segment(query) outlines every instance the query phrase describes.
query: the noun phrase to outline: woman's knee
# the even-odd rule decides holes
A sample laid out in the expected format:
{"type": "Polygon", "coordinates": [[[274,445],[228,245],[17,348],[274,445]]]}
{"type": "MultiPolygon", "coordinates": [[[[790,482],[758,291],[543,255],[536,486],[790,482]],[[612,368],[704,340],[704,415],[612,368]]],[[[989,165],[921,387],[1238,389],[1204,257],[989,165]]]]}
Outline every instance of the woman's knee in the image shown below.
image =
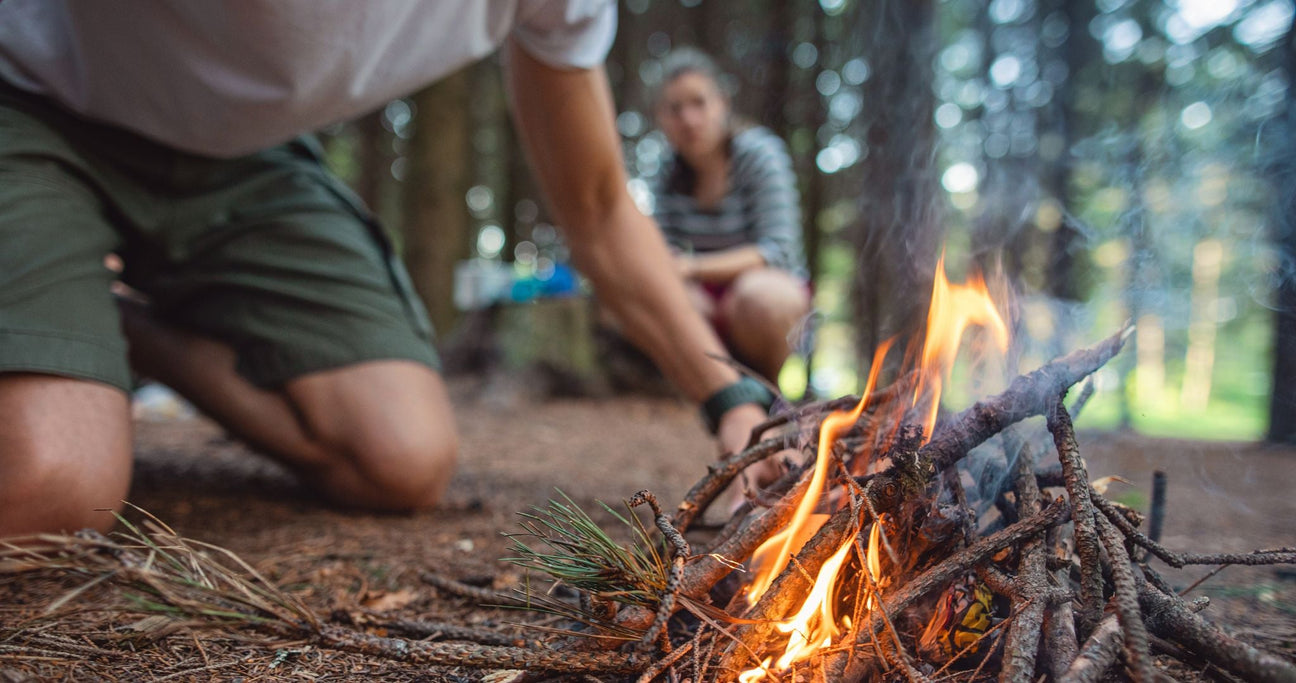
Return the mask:
{"type": "Polygon", "coordinates": [[[790,274],[773,268],[763,268],[746,272],[735,280],[722,303],[726,320],[728,325],[760,330],[765,334],[789,329],[809,311],[809,298],[804,283],[790,274]]]}

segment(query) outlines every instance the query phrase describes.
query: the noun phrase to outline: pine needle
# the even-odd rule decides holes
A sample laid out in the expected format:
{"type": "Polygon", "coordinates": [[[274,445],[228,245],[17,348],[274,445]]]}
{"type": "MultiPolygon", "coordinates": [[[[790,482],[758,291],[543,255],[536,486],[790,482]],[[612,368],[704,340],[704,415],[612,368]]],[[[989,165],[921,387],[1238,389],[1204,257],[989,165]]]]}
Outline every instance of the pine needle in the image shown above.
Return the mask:
{"type": "MultiPolygon", "coordinates": [[[[667,582],[668,567],[661,551],[642,521],[627,507],[624,515],[605,504],[599,504],[618,521],[631,528],[633,540],[629,547],[619,544],[567,495],[559,490],[562,501],[550,500],[545,508],[532,507],[532,512],[520,513],[523,532],[505,534],[517,556],[503,559],[526,569],[540,571],[569,586],[587,593],[590,597],[630,605],[653,607],[667,582]]],[[[547,611],[574,618],[573,612],[580,615],[579,622],[602,626],[606,622],[567,603],[550,604],[531,594],[528,599],[534,601],[540,611],[547,611]]]]}

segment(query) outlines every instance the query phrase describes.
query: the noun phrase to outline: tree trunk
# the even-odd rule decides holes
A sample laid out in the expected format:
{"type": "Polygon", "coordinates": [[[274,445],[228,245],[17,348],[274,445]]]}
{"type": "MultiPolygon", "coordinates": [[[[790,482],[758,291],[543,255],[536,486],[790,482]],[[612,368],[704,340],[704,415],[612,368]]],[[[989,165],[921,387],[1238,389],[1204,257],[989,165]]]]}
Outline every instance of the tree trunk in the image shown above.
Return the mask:
{"type": "Polygon", "coordinates": [[[384,216],[384,192],[391,178],[391,165],[393,158],[391,139],[392,134],[382,125],[386,110],[381,108],[356,120],[358,173],[355,182],[355,190],[364,203],[377,215],[384,216]]]}
{"type": "Polygon", "coordinates": [[[472,128],[469,115],[470,69],[465,69],[416,94],[413,99],[417,109],[415,128],[408,147],[408,169],[405,181],[404,257],[416,290],[425,302],[434,327],[444,335],[453,325],[458,315],[452,302],[454,265],[469,255],[471,222],[464,197],[470,184],[470,143],[472,128]]]}
{"type": "Polygon", "coordinates": [[[858,268],[852,283],[853,310],[857,333],[857,356],[866,368],[873,350],[887,338],[901,334],[901,349],[926,314],[926,303],[941,238],[937,176],[934,159],[933,98],[931,65],[935,47],[933,0],[863,0],[859,11],[860,35],[866,36],[866,55],[873,77],[863,86],[866,109],[863,118],[868,155],[863,167],[859,219],[853,236],[858,255],[858,268]]]}
{"type": "MultiPolygon", "coordinates": [[[[1278,287],[1273,302],[1275,312],[1273,389],[1270,404],[1270,422],[1267,439],[1272,442],[1296,443],[1296,265],[1292,262],[1296,251],[1296,138],[1296,96],[1288,86],[1285,115],[1274,123],[1271,143],[1273,151],[1268,170],[1272,181],[1275,200],[1271,226],[1275,248],[1279,253],[1278,287]]],[[[1296,78],[1296,26],[1287,36],[1284,45],[1284,60],[1289,84],[1296,78]]]]}

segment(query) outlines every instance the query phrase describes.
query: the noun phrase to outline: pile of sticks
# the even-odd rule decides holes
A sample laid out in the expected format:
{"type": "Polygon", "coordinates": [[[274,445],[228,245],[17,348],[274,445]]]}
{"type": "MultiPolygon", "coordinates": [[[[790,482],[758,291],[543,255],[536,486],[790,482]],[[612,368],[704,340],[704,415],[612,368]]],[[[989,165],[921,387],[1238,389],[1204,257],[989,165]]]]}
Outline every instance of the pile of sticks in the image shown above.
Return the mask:
{"type": "MultiPolygon", "coordinates": [[[[98,536],[64,540],[43,555],[31,548],[0,553],[0,563],[71,567],[113,565],[113,580],[147,584],[155,600],[199,614],[246,615],[241,625],[287,637],[308,638],[317,645],[421,664],[513,670],[497,680],[539,680],[556,675],[580,674],[629,680],[736,680],[783,647],[774,627],[796,609],[829,556],[854,538],[854,555],[838,579],[837,600],[852,617],[832,646],[785,670],[768,672],[766,680],[858,681],[943,679],[1021,681],[1098,681],[1112,675],[1146,683],[1168,679],[1153,653],[1244,681],[1296,681],[1294,663],[1239,642],[1200,617],[1204,602],[1182,599],[1148,562],[1155,556],[1171,566],[1296,563],[1296,548],[1204,555],[1171,552],[1142,530],[1142,515],[1109,499],[1089,481],[1070,418],[1088,397],[1083,391],[1068,409],[1063,397],[1120,351],[1129,329],[1088,348],[1073,352],[1013,381],[1008,389],[938,423],[929,442],[915,428],[898,428],[883,470],[864,475],[849,471],[852,446],[871,430],[869,412],[833,451],[833,512],[754,605],[723,595],[758,546],[785,527],[808,488],[813,466],[791,467],[785,476],[742,507],[708,543],[695,547],[687,541],[698,518],[746,468],[790,449],[813,452],[820,417],[858,402],[850,396],[793,409],[757,429],[748,448],[715,464],[669,515],[647,490],[633,496],[629,506],[649,506],[658,533],[633,567],[588,565],[589,555],[572,543],[569,570],[591,581],[564,580],[577,599],[565,602],[538,594],[516,596],[475,589],[432,574],[423,578],[442,590],[489,604],[564,611],[577,625],[545,647],[519,647],[500,635],[447,625],[383,624],[395,637],[374,635],[361,624],[319,618],[256,576],[241,584],[232,571],[219,574],[226,583],[196,595],[194,586],[213,572],[201,569],[199,550],[172,563],[176,576],[158,577],[150,548],[186,548],[174,535],[128,548],[98,536]],[[959,652],[933,650],[922,635],[942,637],[931,616],[943,595],[970,581],[1008,605],[959,652]],[[970,451],[991,439],[1016,458],[994,491],[976,491],[994,506],[974,510],[963,482],[970,451]],[[1045,466],[1017,423],[1044,415],[1058,465],[1045,466]],[[865,569],[866,538],[878,524],[888,550],[879,561],[888,580],[879,585],[865,569]],[[453,633],[459,644],[421,639],[431,633],[453,633]],[[758,440],[781,427],[782,436],[758,440]]],[[[872,403],[885,404],[885,390],[872,403]]]]}
{"type": "MultiPolygon", "coordinates": [[[[902,579],[877,592],[881,604],[851,622],[856,626],[839,642],[808,662],[781,675],[787,680],[884,680],[898,673],[912,681],[921,681],[942,665],[915,655],[917,634],[897,632],[896,623],[919,606],[929,613],[934,596],[970,573],[1012,605],[1000,628],[982,635],[1003,642],[974,649],[999,662],[999,681],[1031,681],[1046,673],[1055,681],[1098,681],[1120,661],[1132,681],[1164,680],[1166,676],[1153,665],[1152,652],[1178,659],[1193,669],[1212,666],[1248,681],[1295,681],[1296,665],[1227,636],[1198,615],[1205,603],[1184,601],[1147,562],[1153,556],[1178,569],[1187,565],[1254,565],[1296,562],[1296,549],[1285,548],[1242,554],[1187,554],[1171,552],[1140,530],[1140,514],[1108,499],[1090,484],[1063,395],[1119,352],[1128,329],[1088,349],[1077,351],[1016,379],[1004,393],[984,400],[941,424],[926,445],[914,447],[921,435],[902,436],[891,450],[891,468],[870,477],[837,478],[850,498],[800,551],[757,604],[738,614],[740,625],[707,619],[683,645],[670,652],[663,646],[639,679],[648,681],[672,668],[695,680],[731,680],[754,666],[777,644],[773,625],[793,611],[828,556],[854,534],[862,569],[866,528],[881,516],[903,520],[906,512],[930,505],[940,490],[954,497],[955,516],[967,520],[958,531],[958,548],[917,567],[916,551],[892,555],[889,569],[902,579]],[[1002,519],[1016,520],[996,532],[977,537],[976,514],[967,507],[957,467],[973,448],[999,434],[1010,444],[1017,439],[1013,424],[1044,414],[1060,467],[1041,467],[1029,445],[1014,444],[1020,450],[1012,476],[997,498],[1002,519]],[[1002,566],[1004,550],[1011,550],[1012,567],[1002,566]],[[1050,488],[1063,494],[1050,500],[1045,494],[1050,488]]],[[[677,605],[706,601],[707,593],[771,534],[784,527],[803,491],[809,472],[794,472],[772,488],[783,496],[763,509],[740,512],[711,545],[689,555],[654,614],[643,608],[622,609],[616,623],[644,630],[644,643],[659,642],[664,613],[677,605]]],[[[803,434],[763,441],[718,464],[689,493],[671,518],[657,514],[658,525],[677,548],[693,521],[742,470],[764,458],[806,441],[803,434]]],[[[803,408],[778,420],[788,422],[853,404],[855,396],[803,408]]],[[[902,521],[893,541],[899,545],[915,534],[902,521]]]]}

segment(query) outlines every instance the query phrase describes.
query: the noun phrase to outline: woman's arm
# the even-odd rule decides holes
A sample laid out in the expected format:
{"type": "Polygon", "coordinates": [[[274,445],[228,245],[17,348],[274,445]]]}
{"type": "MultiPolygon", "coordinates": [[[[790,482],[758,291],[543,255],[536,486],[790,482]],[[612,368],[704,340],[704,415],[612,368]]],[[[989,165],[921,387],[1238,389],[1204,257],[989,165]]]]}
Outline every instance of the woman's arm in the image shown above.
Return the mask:
{"type": "Polygon", "coordinates": [[[684,278],[706,283],[723,284],[730,282],[745,271],[765,266],[766,259],[760,248],[755,245],[745,245],[723,250],[697,254],[679,254],[675,259],[680,273],[684,278]]]}

